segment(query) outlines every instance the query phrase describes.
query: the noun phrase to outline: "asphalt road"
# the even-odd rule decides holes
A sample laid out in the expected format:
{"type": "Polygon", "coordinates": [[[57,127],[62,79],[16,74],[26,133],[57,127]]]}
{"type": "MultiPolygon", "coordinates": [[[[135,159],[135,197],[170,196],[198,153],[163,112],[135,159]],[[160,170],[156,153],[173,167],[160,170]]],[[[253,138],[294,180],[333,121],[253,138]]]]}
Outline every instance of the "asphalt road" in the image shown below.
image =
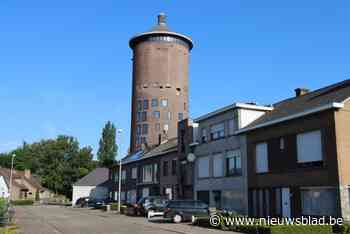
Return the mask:
{"type": "Polygon", "coordinates": [[[177,224],[158,222],[148,222],[146,218],[138,217],[130,217],[113,213],[107,213],[102,211],[68,207],[50,206],[23,206],[19,207],[16,207],[15,221],[19,229],[19,233],[30,234],[223,234],[223,231],[202,228],[193,226],[189,224],[177,224]]]}

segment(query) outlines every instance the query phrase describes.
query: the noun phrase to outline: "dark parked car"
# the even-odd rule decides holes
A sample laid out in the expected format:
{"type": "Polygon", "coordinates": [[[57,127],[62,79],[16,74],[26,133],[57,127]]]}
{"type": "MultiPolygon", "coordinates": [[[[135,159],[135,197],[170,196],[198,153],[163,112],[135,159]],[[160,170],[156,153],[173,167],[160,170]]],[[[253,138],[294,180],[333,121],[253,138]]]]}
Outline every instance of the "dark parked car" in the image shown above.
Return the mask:
{"type": "Polygon", "coordinates": [[[142,198],[133,206],[134,210],[134,214],[137,215],[148,216],[148,212],[150,211],[155,212],[163,212],[164,208],[168,201],[168,199],[167,197],[155,196],[151,196],[143,198],[142,198]]]}
{"type": "Polygon", "coordinates": [[[105,205],[109,204],[112,201],[109,199],[102,199],[92,198],[94,199],[89,199],[88,204],[87,203],[88,207],[92,207],[93,208],[98,209],[105,205]]]}
{"type": "Polygon", "coordinates": [[[86,207],[88,203],[89,199],[89,197],[82,197],[80,198],[76,201],[75,206],[80,207],[86,207]]]}
{"type": "Polygon", "coordinates": [[[174,201],[169,201],[165,207],[164,212],[164,219],[167,220],[171,221],[175,223],[179,223],[185,221],[190,221],[192,220],[192,216],[208,216],[209,214],[209,209],[207,204],[203,202],[194,200],[172,200],[174,201]]]}

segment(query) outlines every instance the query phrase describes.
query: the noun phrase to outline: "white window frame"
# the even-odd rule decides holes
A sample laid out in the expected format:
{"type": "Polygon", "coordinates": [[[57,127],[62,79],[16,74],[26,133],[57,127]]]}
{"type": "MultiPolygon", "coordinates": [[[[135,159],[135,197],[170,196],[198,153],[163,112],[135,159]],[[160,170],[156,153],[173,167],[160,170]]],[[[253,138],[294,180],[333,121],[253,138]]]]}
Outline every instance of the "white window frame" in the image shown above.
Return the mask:
{"type": "Polygon", "coordinates": [[[210,132],[211,140],[216,140],[222,138],[226,137],[225,136],[225,124],[226,123],[223,122],[215,124],[210,127],[210,132]]]}
{"type": "Polygon", "coordinates": [[[132,170],[132,179],[137,179],[137,167],[133,167],[132,170]]]}

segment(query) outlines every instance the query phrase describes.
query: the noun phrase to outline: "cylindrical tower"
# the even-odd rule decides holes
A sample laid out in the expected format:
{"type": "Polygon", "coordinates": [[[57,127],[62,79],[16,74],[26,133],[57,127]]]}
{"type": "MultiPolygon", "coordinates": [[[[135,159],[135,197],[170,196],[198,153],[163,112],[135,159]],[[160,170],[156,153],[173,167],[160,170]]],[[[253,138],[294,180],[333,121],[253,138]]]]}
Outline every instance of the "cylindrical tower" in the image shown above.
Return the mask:
{"type": "Polygon", "coordinates": [[[131,130],[131,138],[130,151],[134,152],[142,147],[143,144],[150,146],[159,144],[163,141],[177,136],[177,122],[188,117],[188,107],[189,109],[188,97],[189,53],[193,46],[192,40],[186,36],[172,31],[167,27],[165,13],[158,14],[158,24],[149,31],[137,35],[129,40],[129,44],[133,51],[132,111],[131,130]]]}

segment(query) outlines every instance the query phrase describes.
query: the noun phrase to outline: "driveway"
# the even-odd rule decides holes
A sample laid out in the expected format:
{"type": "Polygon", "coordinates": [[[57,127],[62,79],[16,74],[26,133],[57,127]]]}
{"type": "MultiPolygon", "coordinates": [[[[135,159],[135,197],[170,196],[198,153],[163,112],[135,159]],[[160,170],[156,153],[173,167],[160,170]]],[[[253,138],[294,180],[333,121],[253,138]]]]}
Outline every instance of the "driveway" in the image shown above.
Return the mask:
{"type": "Polygon", "coordinates": [[[19,229],[19,233],[32,234],[223,234],[223,231],[196,227],[189,224],[177,224],[157,222],[148,222],[147,219],[140,217],[130,217],[113,213],[106,213],[98,210],[94,210],[68,207],[52,206],[19,206],[15,208],[15,221],[19,229]]]}

